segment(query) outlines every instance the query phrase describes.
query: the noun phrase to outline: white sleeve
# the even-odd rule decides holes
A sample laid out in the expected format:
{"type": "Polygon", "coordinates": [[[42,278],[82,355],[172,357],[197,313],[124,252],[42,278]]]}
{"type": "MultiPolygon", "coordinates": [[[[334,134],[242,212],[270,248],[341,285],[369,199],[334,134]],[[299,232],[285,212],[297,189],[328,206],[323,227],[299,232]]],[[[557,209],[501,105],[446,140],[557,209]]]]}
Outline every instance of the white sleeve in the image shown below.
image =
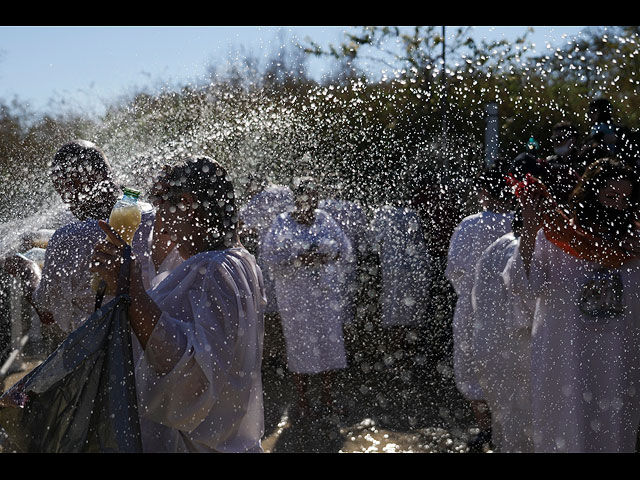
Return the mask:
{"type": "Polygon", "coordinates": [[[277,269],[290,266],[300,254],[306,250],[300,242],[295,242],[287,233],[285,225],[285,218],[279,216],[273,223],[265,237],[261,251],[261,260],[271,269],[277,269]]]}
{"type": "Polygon", "coordinates": [[[471,302],[475,317],[479,310],[486,311],[486,305],[494,305],[497,297],[505,294],[500,288],[501,285],[495,281],[495,273],[492,268],[492,261],[491,254],[495,251],[492,249],[487,249],[480,258],[476,266],[476,272],[474,278],[474,284],[472,289],[471,302]]]}
{"type": "Polygon", "coordinates": [[[339,258],[349,262],[353,260],[353,253],[352,246],[350,241],[342,229],[335,220],[331,219],[331,217],[327,217],[328,236],[320,242],[319,252],[330,255],[334,260],[339,258]]]}
{"type": "Polygon", "coordinates": [[[542,295],[549,288],[547,268],[547,254],[543,229],[537,233],[536,243],[532,257],[529,274],[527,275],[520,253],[520,243],[518,243],[502,274],[503,280],[509,294],[520,298],[524,305],[530,308],[535,304],[536,298],[542,295]]]}
{"type": "Polygon", "coordinates": [[[88,282],[78,281],[80,276],[89,275],[85,272],[78,272],[76,268],[78,259],[71,258],[76,250],[71,249],[70,240],[65,235],[54,234],[50,240],[46,250],[44,264],[40,281],[33,295],[33,299],[39,311],[47,311],[52,314],[57,325],[64,331],[70,331],[80,318],[86,317],[89,313],[86,309],[95,299],[95,293],[89,287],[88,282]],[[75,287],[73,279],[77,280],[75,287]]]}
{"type": "Polygon", "coordinates": [[[463,285],[463,280],[476,265],[469,261],[468,252],[469,246],[465,244],[464,225],[460,224],[454,231],[450,241],[445,272],[445,276],[451,283],[458,295],[460,295],[463,285]]]}
{"type": "MultiPolygon", "coordinates": [[[[241,292],[238,281],[224,264],[208,261],[194,266],[169,296],[178,299],[176,305],[181,308],[180,318],[175,318],[165,310],[162,314],[152,333],[145,350],[136,363],[136,379],[140,401],[141,413],[147,418],[161,424],[184,431],[192,431],[205,419],[230,381],[230,376],[240,357],[243,365],[259,366],[259,322],[256,307],[241,292]]],[[[260,372],[247,372],[246,378],[234,378],[232,382],[239,395],[248,390],[241,385],[252,381],[252,376],[260,372]]]]}

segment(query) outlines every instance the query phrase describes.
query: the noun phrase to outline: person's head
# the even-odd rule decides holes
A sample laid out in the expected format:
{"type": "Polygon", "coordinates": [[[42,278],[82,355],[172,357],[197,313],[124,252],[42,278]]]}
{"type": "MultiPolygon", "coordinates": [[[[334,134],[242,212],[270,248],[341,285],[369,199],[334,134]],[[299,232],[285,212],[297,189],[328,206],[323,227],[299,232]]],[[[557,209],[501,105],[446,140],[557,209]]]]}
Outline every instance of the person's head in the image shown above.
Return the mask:
{"type": "Polygon", "coordinates": [[[551,140],[552,146],[555,154],[561,157],[568,155],[578,145],[579,137],[578,131],[570,122],[559,122],[553,126],[551,140]]]}
{"type": "Polygon", "coordinates": [[[511,163],[509,167],[508,172],[518,179],[521,180],[525,178],[528,173],[536,177],[539,177],[541,168],[535,156],[527,152],[524,152],[517,155],[511,163]]]}
{"type": "Polygon", "coordinates": [[[196,250],[209,250],[229,248],[237,243],[238,219],[233,185],[225,169],[217,161],[205,156],[187,158],[170,165],[165,166],[155,181],[151,194],[153,203],[157,207],[155,228],[159,232],[170,236],[172,241],[176,242],[181,253],[191,255],[196,250]]]}
{"type": "Polygon", "coordinates": [[[631,231],[640,198],[640,182],[634,169],[615,157],[606,157],[598,160],[589,165],[580,179],[570,198],[570,208],[581,227],[607,231],[610,235],[623,235],[631,231]]]}
{"type": "Polygon", "coordinates": [[[479,196],[481,204],[488,210],[501,210],[510,208],[513,201],[513,197],[506,179],[506,173],[501,162],[497,162],[482,169],[475,179],[475,187],[479,196]]]}
{"type": "Polygon", "coordinates": [[[589,116],[590,120],[594,123],[609,122],[612,120],[613,111],[611,102],[605,98],[599,98],[591,101],[589,105],[589,116]]]}
{"type": "Polygon", "coordinates": [[[93,143],[83,140],[77,140],[63,145],[55,154],[52,160],[50,172],[50,178],[56,191],[74,214],[81,220],[92,218],[104,219],[104,214],[108,215],[117,195],[117,191],[112,179],[111,166],[103,152],[93,143]]]}
{"type": "Polygon", "coordinates": [[[298,214],[305,216],[313,215],[313,212],[317,209],[319,201],[319,186],[313,178],[309,177],[304,177],[295,182],[293,190],[295,210],[298,214]]]}

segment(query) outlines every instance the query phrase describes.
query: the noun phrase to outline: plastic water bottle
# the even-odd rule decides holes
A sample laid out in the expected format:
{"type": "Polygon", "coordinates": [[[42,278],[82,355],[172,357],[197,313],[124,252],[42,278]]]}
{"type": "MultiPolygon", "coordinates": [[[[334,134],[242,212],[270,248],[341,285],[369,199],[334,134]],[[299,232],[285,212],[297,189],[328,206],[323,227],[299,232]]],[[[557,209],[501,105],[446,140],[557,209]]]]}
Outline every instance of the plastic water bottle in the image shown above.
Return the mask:
{"type": "MultiPolygon", "coordinates": [[[[117,201],[113,208],[109,218],[109,224],[114,228],[127,244],[132,245],[134,236],[141,222],[142,212],[138,200],[141,192],[125,187],[123,197],[117,201]]],[[[96,272],[92,280],[92,289],[98,293],[101,281],[100,276],[96,272]]],[[[106,294],[114,294],[107,290],[106,294]]]]}

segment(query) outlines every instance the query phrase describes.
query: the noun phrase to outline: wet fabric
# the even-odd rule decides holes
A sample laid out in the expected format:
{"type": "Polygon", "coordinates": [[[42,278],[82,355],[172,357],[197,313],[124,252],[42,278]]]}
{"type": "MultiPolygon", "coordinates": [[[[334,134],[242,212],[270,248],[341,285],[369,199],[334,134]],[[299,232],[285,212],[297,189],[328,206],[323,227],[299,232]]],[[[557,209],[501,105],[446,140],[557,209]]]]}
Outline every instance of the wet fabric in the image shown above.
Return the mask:
{"type": "MultiPolygon", "coordinates": [[[[94,311],[95,293],[91,288],[92,275],[89,271],[89,259],[96,243],[103,239],[105,235],[94,218],[82,222],[77,220],[58,229],[51,238],[46,249],[45,261],[40,282],[33,295],[34,300],[41,311],[51,311],[58,327],[67,333],[73,330],[94,311]]],[[[150,255],[149,241],[155,216],[154,212],[145,205],[140,226],[136,232],[133,242],[133,251],[141,259],[150,255]]]]}
{"type": "Polygon", "coordinates": [[[496,240],[510,231],[514,213],[497,213],[490,211],[484,211],[465,217],[455,230],[451,239],[445,274],[458,295],[453,322],[454,348],[454,371],[457,389],[469,400],[483,400],[484,396],[476,376],[473,352],[473,310],[471,302],[471,297],[476,271],[477,263],[485,249],[496,240]]]}
{"type": "Polygon", "coordinates": [[[263,395],[261,369],[264,329],[263,313],[266,302],[261,271],[252,255],[244,247],[198,253],[185,260],[158,283],[153,279],[154,288],[146,291],[162,312],[143,350],[134,335],[133,342],[136,381],[144,452],[218,452],[233,453],[262,451],[261,440],[264,430],[263,395]]]}
{"type": "Polygon", "coordinates": [[[373,248],[379,252],[382,284],[381,299],[382,314],[380,323],[384,328],[398,326],[417,326],[425,321],[429,300],[428,296],[431,274],[431,259],[428,253],[421,223],[416,211],[411,208],[402,208],[390,206],[385,206],[375,210],[371,224],[371,241],[373,248]]]}
{"type": "Polygon", "coordinates": [[[282,213],[292,211],[294,207],[293,193],[288,187],[280,185],[269,185],[263,190],[254,195],[240,211],[239,216],[245,227],[254,230],[257,235],[257,249],[255,253],[258,264],[262,270],[267,300],[266,313],[274,313],[278,312],[273,276],[268,267],[262,260],[262,245],[270,227],[275,218],[282,213]]]}
{"type": "Polygon", "coordinates": [[[274,222],[265,240],[263,258],[274,275],[276,292],[286,346],[288,368],[293,372],[303,374],[314,374],[346,367],[346,353],[343,334],[343,325],[347,316],[344,297],[346,281],[343,271],[336,266],[339,259],[349,259],[352,255],[352,247],[344,232],[324,210],[316,209],[314,223],[308,226],[298,223],[291,214],[281,214],[274,222]],[[313,245],[320,254],[326,254],[330,258],[324,265],[303,265],[298,258],[302,254],[310,251],[313,245]]]}
{"type": "Polygon", "coordinates": [[[358,257],[364,255],[368,248],[367,234],[369,223],[362,207],[357,202],[335,199],[325,199],[319,202],[319,208],[328,213],[338,224],[350,241],[353,255],[351,259],[341,259],[337,262],[336,267],[343,270],[343,274],[346,280],[345,309],[349,312],[344,324],[350,324],[355,318],[359,284],[357,271],[358,263],[358,257]]]}
{"type": "Polygon", "coordinates": [[[93,314],[66,338],[64,342],[40,365],[19,381],[0,398],[0,427],[5,430],[13,446],[19,451],[27,453],[131,452],[141,452],[142,448],[137,406],[131,336],[128,321],[128,296],[124,290],[119,290],[120,294],[93,314]]]}
{"type": "Polygon", "coordinates": [[[524,453],[533,451],[531,428],[532,419],[530,393],[530,357],[531,329],[534,305],[522,299],[506,288],[503,272],[519,241],[511,232],[496,241],[484,251],[478,263],[472,296],[474,315],[473,350],[477,368],[478,379],[491,413],[492,425],[492,442],[497,452],[508,453],[524,453]]]}
{"type": "Polygon", "coordinates": [[[537,237],[529,274],[525,270],[518,247],[504,270],[505,281],[513,291],[524,298],[531,296],[536,300],[532,331],[531,357],[532,373],[531,377],[534,445],[535,452],[635,452],[640,413],[640,262],[635,260],[620,268],[610,270],[610,280],[618,277],[622,285],[621,312],[611,315],[596,317],[581,311],[581,298],[595,279],[600,278],[601,265],[570,255],[549,241],[541,229],[537,237]]]}

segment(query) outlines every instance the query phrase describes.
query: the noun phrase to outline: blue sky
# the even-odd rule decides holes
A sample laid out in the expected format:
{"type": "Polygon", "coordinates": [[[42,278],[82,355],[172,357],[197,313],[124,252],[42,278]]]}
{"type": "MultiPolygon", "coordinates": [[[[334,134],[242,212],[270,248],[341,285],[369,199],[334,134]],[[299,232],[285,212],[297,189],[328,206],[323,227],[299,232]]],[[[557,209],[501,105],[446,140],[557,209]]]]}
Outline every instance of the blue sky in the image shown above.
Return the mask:
{"type": "MultiPolygon", "coordinates": [[[[104,104],[137,89],[164,85],[198,83],[205,77],[209,65],[215,65],[223,71],[229,63],[249,54],[258,57],[271,58],[284,39],[288,41],[310,37],[320,45],[337,44],[352,27],[328,26],[304,26],[266,27],[248,26],[172,27],[168,26],[114,27],[89,26],[52,27],[0,26],[0,100],[9,101],[15,98],[27,103],[34,111],[43,112],[64,108],[81,109],[100,113],[104,104]]],[[[568,26],[534,27],[534,35],[530,38],[536,43],[538,52],[578,34],[582,27],[568,26]]],[[[528,27],[521,26],[503,27],[474,27],[478,38],[496,39],[502,37],[512,39],[522,34],[528,27]]],[[[320,60],[310,59],[307,65],[313,78],[320,78],[330,68],[328,63],[320,60]]]]}

